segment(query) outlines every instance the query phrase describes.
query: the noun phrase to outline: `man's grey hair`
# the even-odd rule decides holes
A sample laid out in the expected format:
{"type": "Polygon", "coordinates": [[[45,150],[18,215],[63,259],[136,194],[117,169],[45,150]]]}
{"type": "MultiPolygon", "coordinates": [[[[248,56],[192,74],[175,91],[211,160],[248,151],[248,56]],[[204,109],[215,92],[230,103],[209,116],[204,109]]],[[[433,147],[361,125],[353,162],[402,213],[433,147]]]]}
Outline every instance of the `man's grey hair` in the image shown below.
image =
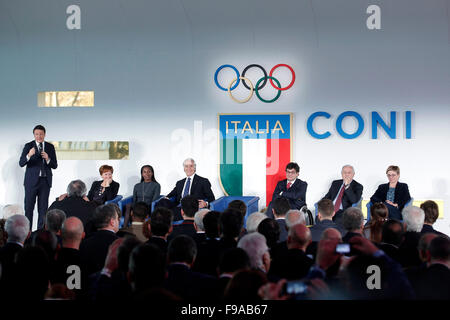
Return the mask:
{"type": "Polygon", "coordinates": [[[415,206],[409,206],[404,208],[402,212],[403,220],[406,225],[406,231],[417,232],[421,232],[421,231],[423,227],[425,215],[424,211],[420,208],[415,206]]]}
{"type": "Polygon", "coordinates": [[[364,218],[362,212],[359,208],[353,207],[349,207],[344,211],[342,220],[343,226],[347,231],[351,231],[360,229],[362,224],[363,224],[364,218]]]}
{"type": "Polygon", "coordinates": [[[341,170],[341,172],[345,169],[343,168],[350,167],[352,170],[354,174],[355,172],[354,167],[352,165],[348,164],[347,164],[343,166],[341,170]]]}
{"type": "Polygon", "coordinates": [[[306,221],[305,218],[304,213],[299,210],[293,209],[292,209],[288,211],[285,218],[285,222],[288,229],[297,224],[302,224],[306,225],[306,221]]]}
{"type": "Polygon", "coordinates": [[[87,191],[87,190],[86,186],[84,182],[80,180],[74,180],[70,182],[67,188],[67,191],[68,197],[76,196],[79,197],[83,197],[86,195],[87,191]]]}
{"type": "Polygon", "coordinates": [[[259,225],[262,221],[268,218],[266,215],[266,214],[258,212],[252,212],[248,217],[246,221],[246,229],[248,233],[251,233],[256,232],[259,225]]]}
{"type": "Polygon", "coordinates": [[[47,230],[56,233],[61,230],[62,225],[66,218],[66,216],[65,212],[59,209],[50,209],[46,214],[45,222],[47,230]]]}
{"type": "Polygon", "coordinates": [[[184,160],[183,163],[183,168],[187,162],[189,162],[193,163],[194,167],[195,170],[196,168],[196,163],[194,159],[192,158],[188,158],[184,160]]]}
{"type": "Polygon", "coordinates": [[[13,215],[6,220],[5,225],[5,230],[8,236],[8,242],[18,242],[23,243],[26,239],[29,233],[30,229],[30,223],[27,217],[23,215],[13,215]]]}
{"type": "Polygon", "coordinates": [[[243,249],[248,254],[250,261],[250,267],[257,269],[264,270],[263,255],[269,250],[266,242],[266,238],[261,234],[257,232],[252,233],[248,234],[241,238],[238,243],[237,247],[243,249]]]}
{"type": "Polygon", "coordinates": [[[195,213],[194,217],[194,221],[197,227],[200,231],[205,231],[204,225],[203,223],[203,219],[206,214],[212,210],[201,208],[203,209],[201,209],[195,213]]]}
{"type": "Polygon", "coordinates": [[[24,215],[24,211],[23,207],[18,204],[8,204],[4,206],[2,212],[3,219],[5,219],[5,220],[12,216],[17,214],[22,215],[24,215]]]}

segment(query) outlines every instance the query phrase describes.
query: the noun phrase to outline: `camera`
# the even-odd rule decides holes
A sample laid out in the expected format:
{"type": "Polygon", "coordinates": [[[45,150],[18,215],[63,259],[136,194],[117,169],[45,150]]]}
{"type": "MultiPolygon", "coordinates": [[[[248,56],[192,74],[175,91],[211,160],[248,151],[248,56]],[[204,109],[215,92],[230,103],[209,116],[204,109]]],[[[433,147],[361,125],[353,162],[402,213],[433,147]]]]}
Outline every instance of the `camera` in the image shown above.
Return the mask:
{"type": "Polygon", "coordinates": [[[336,253],[345,254],[346,254],[350,253],[351,247],[350,249],[350,244],[344,243],[340,243],[342,244],[337,244],[336,249],[336,253]]]}

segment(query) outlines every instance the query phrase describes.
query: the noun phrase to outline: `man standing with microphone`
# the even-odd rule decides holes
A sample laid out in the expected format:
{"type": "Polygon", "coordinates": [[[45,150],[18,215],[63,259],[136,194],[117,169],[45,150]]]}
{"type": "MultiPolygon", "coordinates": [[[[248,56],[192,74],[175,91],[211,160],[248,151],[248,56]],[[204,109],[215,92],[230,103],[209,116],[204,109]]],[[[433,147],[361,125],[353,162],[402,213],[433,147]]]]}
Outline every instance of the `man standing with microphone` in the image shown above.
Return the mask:
{"type": "Polygon", "coordinates": [[[50,143],[44,141],[46,130],[42,125],[38,125],[32,130],[35,140],[25,144],[24,148],[19,161],[20,167],[27,166],[24,179],[25,195],[25,214],[30,222],[30,229],[32,228],[33,216],[34,206],[35,208],[36,196],[38,199],[38,229],[43,228],[45,216],[48,208],[48,199],[52,182],[52,173],[51,169],[57,169],[57,160],[54,146],[50,143]]]}

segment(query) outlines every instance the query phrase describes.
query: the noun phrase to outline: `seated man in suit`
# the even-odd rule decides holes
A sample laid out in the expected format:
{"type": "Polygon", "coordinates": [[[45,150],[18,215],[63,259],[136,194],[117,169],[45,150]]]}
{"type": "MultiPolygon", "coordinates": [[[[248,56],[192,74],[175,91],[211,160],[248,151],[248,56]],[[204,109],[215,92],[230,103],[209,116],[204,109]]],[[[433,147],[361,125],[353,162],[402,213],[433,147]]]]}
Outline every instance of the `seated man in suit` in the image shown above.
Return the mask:
{"type": "Polygon", "coordinates": [[[90,237],[82,241],[80,247],[80,253],[82,261],[86,266],[88,276],[89,275],[98,271],[99,271],[103,268],[110,244],[114,242],[118,238],[116,234],[119,229],[119,217],[113,206],[115,204],[109,204],[105,205],[102,205],[97,208],[94,215],[94,222],[97,229],[90,237]]]}
{"type": "Polygon", "coordinates": [[[199,203],[195,197],[189,195],[181,199],[181,214],[184,221],[180,224],[173,226],[173,230],[168,239],[169,242],[178,235],[183,234],[188,236],[194,239],[197,232],[194,226],[194,218],[195,214],[198,210],[199,206],[199,203]]]}
{"type": "Polygon", "coordinates": [[[278,241],[279,242],[284,242],[287,240],[288,234],[288,230],[287,230],[285,218],[287,213],[290,209],[288,200],[285,198],[278,198],[274,200],[273,201],[273,209],[272,209],[274,217],[280,228],[280,235],[278,241]]]}
{"type": "Polygon", "coordinates": [[[336,229],[340,232],[341,236],[345,235],[345,230],[339,225],[333,222],[332,219],[334,215],[334,207],[332,201],[328,199],[323,199],[318,202],[318,213],[319,221],[314,225],[310,229],[313,242],[317,242],[321,240],[322,233],[328,228],[332,228],[336,229]]]}
{"type": "Polygon", "coordinates": [[[83,223],[84,229],[88,234],[92,228],[88,226],[88,222],[92,223],[91,220],[94,214],[97,204],[94,202],[90,202],[86,195],[87,191],[86,185],[83,181],[79,180],[75,180],[70,182],[67,188],[67,193],[60,196],[58,200],[52,203],[52,204],[48,210],[57,209],[63,210],[67,217],[71,217],[73,216],[79,218],[83,223]]]}
{"type": "MultiPolygon", "coordinates": [[[[188,195],[190,195],[197,199],[199,203],[199,208],[204,208],[209,206],[209,203],[215,200],[215,197],[211,189],[211,185],[208,179],[200,176],[196,174],[196,164],[194,160],[188,157],[183,163],[184,172],[186,173],[186,178],[181,180],[177,181],[175,188],[165,197],[171,199],[169,198],[175,197],[175,204],[178,206],[180,203],[181,199],[188,195]]],[[[174,221],[181,220],[180,212],[179,209],[175,208],[174,213],[174,221]]]]}
{"type": "Polygon", "coordinates": [[[343,211],[344,211],[354,203],[358,202],[362,195],[363,190],[363,186],[355,180],[353,180],[355,173],[353,166],[349,165],[344,165],[341,171],[342,179],[336,180],[333,181],[328,192],[323,199],[328,199],[333,201],[335,214],[333,218],[334,222],[339,224],[341,223],[343,211]]]}
{"type": "Polygon", "coordinates": [[[299,210],[306,205],[306,198],[307,182],[298,179],[300,169],[298,164],[294,162],[289,162],[286,167],[286,179],[278,182],[272,196],[272,200],[268,207],[266,213],[269,218],[274,218],[272,210],[272,202],[276,199],[282,197],[288,199],[289,203],[291,209],[295,209],[299,210]]]}

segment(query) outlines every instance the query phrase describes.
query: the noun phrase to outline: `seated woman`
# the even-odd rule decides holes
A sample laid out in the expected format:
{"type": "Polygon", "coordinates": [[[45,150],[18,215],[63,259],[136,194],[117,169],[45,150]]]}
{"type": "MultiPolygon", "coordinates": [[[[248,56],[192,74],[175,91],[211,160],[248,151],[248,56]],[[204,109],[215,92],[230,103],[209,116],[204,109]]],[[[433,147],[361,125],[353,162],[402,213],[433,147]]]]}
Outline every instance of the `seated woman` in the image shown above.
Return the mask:
{"type": "Polygon", "coordinates": [[[131,208],[138,202],[145,202],[151,209],[152,202],[156,200],[160,196],[160,192],[161,188],[159,183],[156,181],[153,167],[149,165],[144,165],[141,169],[141,178],[140,183],[135,184],[133,191],[133,197],[132,204],[126,205],[126,210],[124,220],[124,226],[127,226],[129,220],[131,208]]]}
{"type": "Polygon", "coordinates": [[[108,165],[102,165],[99,169],[100,174],[103,180],[99,181],[94,181],[92,185],[88,194],[89,201],[93,201],[99,204],[103,204],[107,201],[112,200],[117,196],[120,184],[112,180],[113,167],[108,165]]]}
{"type": "Polygon", "coordinates": [[[370,210],[371,218],[364,228],[363,233],[364,237],[376,243],[380,243],[382,238],[382,231],[384,223],[388,220],[389,211],[385,204],[381,203],[375,203],[371,206],[370,210]]]}
{"type": "Polygon", "coordinates": [[[370,199],[371,203],[383,202],[389,210],[389,219],[403,220],[401,212],[408,201],[411,199],[408,187],[409,186],[405,183],[398,182],[400,175],[400,170],[398,166],[389,166],[386,171],[387,176],[389,181],[388,183],[379,185],[375,193],[370,199]]]}

